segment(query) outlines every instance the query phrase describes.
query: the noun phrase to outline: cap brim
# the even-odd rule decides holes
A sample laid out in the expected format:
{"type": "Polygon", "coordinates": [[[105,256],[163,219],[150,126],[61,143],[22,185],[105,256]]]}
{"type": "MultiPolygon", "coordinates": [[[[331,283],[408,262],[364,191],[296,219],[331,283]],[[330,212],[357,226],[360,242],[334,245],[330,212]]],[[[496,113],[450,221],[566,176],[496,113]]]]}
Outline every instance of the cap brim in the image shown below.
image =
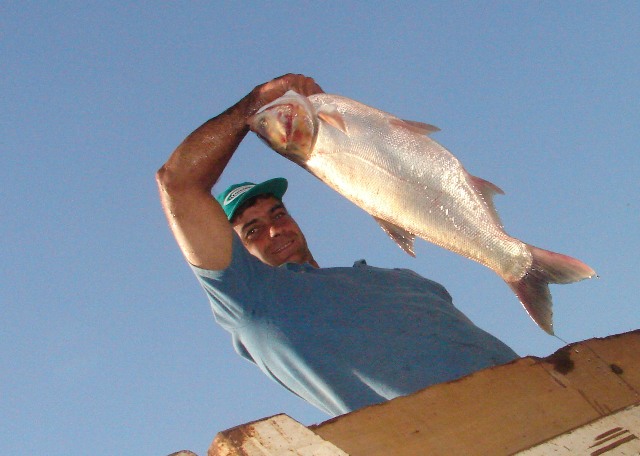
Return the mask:
{"type": "Polygon", "coordinates": [[[228,215],[228,219],[231,220],[235,214],[236,210],[246,201],[251,198],[261,195],[270,194],[281,200],[286,192],[288,185],[288,181],[284,178],[274,178],[255,185],[255,186],[238,197],[231,212],[228,215]]]}

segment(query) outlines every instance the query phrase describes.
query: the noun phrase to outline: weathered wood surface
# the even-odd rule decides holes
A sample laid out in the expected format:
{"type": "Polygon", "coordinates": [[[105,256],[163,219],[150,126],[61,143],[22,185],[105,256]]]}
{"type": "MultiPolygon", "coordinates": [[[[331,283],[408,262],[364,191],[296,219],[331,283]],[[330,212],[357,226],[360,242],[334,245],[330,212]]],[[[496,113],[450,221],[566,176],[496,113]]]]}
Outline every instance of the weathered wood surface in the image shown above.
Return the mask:
{"type": "Polygon", "coordinates": [[[509,455],[521,453],[528,455],[558,454],[589,455],[639,454],[637,448],[640,438],[640,330],[627,333],[568,345],[547,358],[525,357],[505,365],[483,370],[455,381],[432,386],[408,396],[359,410],[307,428],[283,414],[218,433],[209,450],[209,456],[295,455],[314,456],[453,455],[509,455]]]}
{"type": "MultiPolygon", "coordinates": [[[[507,455],[516,453],[640,402],[640,329],[632,332],[600,339],[594,339],[566,346],[547,358],[526,357],[505,365],[480,371],[456,381],[433,386],[412,395],[350,413],[310,428],[315,432],[353,456],[400,455],[449,455],[454,454],[477,455],[507,455]]],[[[640,435],[637,428],[632,435],[640,435]]]]}

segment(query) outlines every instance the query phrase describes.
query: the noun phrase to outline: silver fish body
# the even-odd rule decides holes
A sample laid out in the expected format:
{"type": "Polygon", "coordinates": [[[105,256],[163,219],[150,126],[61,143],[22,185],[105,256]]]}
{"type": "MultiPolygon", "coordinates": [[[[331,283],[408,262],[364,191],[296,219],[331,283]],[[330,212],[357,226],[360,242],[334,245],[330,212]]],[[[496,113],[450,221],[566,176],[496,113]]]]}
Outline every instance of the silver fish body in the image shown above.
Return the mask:
{"type": "Polygon", "coordinates": [[[469,174],[457,158],[437,142],[427,136],[438,128],[422,123],[402,120],[390,114],[338,95],[318,94],[305,98],[294,92],[289,93],[261,109],[250,121],[251,129],[266,141],[273,149],[302,166],[325,183],[373,216],[381,226],[407,253],[414,255],[413,244],[416,236],[483,264],[493,270],[509,284],[533,319],[547,332],[553,334],[551,303],[547,283],[567,283],[594,276],[595,272],[579,260],[533,247],[509,235],[504,231],[492,201],[494,194],[503,192],[494,184],[469,174]]]}
{"type": "MultiPolygon", "coordinates": [[[[386,231],[397,232],[399,227],[411,234],[486,265],[507,280],[513,281],[522,277],[531,265],[532,257],[524,243],[507,235],[503,230],[491,202],[491,192],[500,192],[498,188],[469,175],[457,158],[439,144],[423,134],[413,125],[359,103],[328,95],[317,95],[310,98],[317,110],[326,103],[335,106],[346,122],[347,134],[323,122],[319,122],[317,139],[305,166],[313,174],[376,218],[386,223],[386,231]]],[[[412,254],[411,241],[403,246],[412,254]]]]}

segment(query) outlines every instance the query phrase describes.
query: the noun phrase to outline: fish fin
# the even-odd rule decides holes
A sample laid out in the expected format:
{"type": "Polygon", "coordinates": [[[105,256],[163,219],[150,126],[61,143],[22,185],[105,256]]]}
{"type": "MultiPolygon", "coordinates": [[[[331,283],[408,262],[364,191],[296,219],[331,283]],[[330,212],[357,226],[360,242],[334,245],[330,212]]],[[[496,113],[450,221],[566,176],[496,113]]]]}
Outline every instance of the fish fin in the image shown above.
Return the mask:
{"type": "Polygon", "coordinates": [[[415,257],[414,247],[415,235],[394,224],[377,217],[373,217],[376,221],[387,234],[396,242],[399,247],[412,257],[415,257]]]}
{"type": "Polygon", "coordinates": [[[594,270],[579,260],[574,258],[528,245],[527,246],[533,257],[533,262],[529,269],[520,280],[507,283],[515,293],[531,318],[548,334],[553,335],[552,300],[548,285],[550,283],[566,284],[597,276],[594,270]]]}
{"type": "Polygon", "coordinates": [[[338,111],[336,107],[331,105],[322,105],[317,112],[318,117],[328,124],[341,131],[345,134],[348,134],[345,122],[343,117],[338,111]]]}
{"type": "Polygon", "coordinates": [[[497,194],[504,194],[504,191],[496,185],[488,181],[476,176],[470,176],[473,187],[474,187],[486,203],[493,220],[498,225],[502,227],[503,225],[492,198],[497,194]]]}
{"type": "Polygon", "coordinates": [[[428,136],[432,133],[440,131],[438,127],[428,124],[420,122],[408,120],[393,118],[388,121],[394,126],[395,126],[407,129],[415,133],[428,136]]]}

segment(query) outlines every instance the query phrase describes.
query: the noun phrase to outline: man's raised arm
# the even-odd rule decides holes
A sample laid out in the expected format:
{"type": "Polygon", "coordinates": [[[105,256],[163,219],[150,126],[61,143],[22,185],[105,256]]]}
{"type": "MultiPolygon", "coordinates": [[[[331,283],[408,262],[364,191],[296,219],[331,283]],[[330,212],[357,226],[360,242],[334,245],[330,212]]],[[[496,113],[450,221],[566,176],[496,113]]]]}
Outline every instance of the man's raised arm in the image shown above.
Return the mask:
{"type": "Polygon", "coordinates": [[[288,74],[254,88],[247,96],[221,114],[206,122],[194,131],[179,145],[156,175],[161,201],[171,229],[187,261],[193,265],[206,269],[225,269],[231,261],[232,229],[222,209],[211,193],[212,188],[219,178],[229,161],[248,131],[247,121],[259,108],[281,96],[289,89],[306,96],[323,91],[313,79],[300,75],[288,74]]]}

